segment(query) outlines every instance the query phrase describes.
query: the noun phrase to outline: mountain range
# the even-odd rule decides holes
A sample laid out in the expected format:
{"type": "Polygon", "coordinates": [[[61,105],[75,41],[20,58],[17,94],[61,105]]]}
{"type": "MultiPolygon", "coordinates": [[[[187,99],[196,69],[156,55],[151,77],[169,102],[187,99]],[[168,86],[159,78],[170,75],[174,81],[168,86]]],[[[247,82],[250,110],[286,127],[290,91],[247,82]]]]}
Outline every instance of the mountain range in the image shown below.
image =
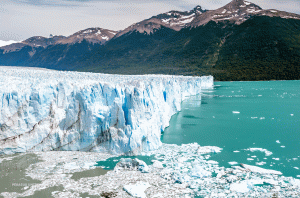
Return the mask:
{"type": "Polygon", "coordinates": [[[90,28],[77,32],[69,37],[52,35],[48,38],[39,36],[32,37],[19,43],[14,43],[0,48],[0,65],[18,66],[41,67],[52,69],[125,74],[155,74],[198,75],[213,75],[216,80],[283,80],[300,79],[300,15],[272,9],[266,10],[250,2],[242,0],[234,0],[217,10],[203,10],[200,5],[189,11],[172,11],[158,15],[134,24],[121,31],[115,31],[99,28],[90,28]]]}

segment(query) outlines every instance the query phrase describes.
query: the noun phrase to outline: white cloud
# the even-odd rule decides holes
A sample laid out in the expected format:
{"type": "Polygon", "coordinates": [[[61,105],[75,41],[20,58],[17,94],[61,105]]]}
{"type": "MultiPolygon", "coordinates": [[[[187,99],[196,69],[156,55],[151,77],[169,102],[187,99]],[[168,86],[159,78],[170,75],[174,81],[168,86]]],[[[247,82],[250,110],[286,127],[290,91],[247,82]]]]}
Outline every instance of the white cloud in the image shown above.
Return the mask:
{"type": "Polygon", "coordinates": [[[258,5],[262,8],[265,9],[277,9],[277,10],[290,12],[300,14],[300,1],[298,0],[252,0],[249,1],[255,3],[258,5]]]}
{"type": "Polygon", "coordinates": [[[6,41],[4,41],[0,40],[0,47],[8,45],[15,43],[19,42],[17,41],[12,40],[6,41]]]}

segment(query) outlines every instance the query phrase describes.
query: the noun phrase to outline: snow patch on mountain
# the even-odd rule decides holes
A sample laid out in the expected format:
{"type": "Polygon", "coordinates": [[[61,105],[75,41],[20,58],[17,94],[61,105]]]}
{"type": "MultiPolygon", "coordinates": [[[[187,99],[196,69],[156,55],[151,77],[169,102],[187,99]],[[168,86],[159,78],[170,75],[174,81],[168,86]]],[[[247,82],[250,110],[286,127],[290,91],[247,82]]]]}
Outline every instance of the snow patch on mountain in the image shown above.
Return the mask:
{"type": "Polygon", "coordinates": [[[116,33],[115,31],[99,28],[87,28],[89,29],[82,30],[75,33],[74,34],[67,37],[64,39],[60,40],[55,44],[70,44],[79,43],[85,40],[91,43],[96,43],[103,44],[110,40],[112,38],[113,38],[116,33]]]}

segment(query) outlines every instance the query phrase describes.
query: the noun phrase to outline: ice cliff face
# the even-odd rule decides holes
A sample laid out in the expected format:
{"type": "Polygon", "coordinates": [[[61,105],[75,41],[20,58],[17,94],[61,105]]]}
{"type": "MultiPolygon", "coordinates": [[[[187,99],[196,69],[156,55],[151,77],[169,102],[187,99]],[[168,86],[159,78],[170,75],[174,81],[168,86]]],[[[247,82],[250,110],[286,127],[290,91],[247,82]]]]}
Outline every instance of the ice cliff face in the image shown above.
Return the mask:
{"type": "Polygon", "coordinates": [[[161,132],[168,126],[171,116],[180,110],[181,101],[187,96],[200,93],[202,88],[207,88],[213,86],[213,77],[189,77],[156,75],[134,76],[97,74],[43,70],[37,70],[22,68],[10,68],[0,67],[0,153],[8,153],[32,151],[69,150],[121,153],[129,153],[157,149],[161,144],[160,138],[161,132]]]}

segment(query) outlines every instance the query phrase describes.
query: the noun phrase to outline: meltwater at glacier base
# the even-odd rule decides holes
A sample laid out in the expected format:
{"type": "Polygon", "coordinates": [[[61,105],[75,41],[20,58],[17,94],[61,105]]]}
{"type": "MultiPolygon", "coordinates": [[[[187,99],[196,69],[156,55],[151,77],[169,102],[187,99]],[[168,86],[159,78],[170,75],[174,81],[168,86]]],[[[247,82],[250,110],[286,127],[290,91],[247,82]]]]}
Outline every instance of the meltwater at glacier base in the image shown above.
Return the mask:
{"type": "Polygon", "coordinates": [[[180,110],[180,105],[183,99],[188,96],[199,94],[202,88],[211,88],[213,84],[213,76],[199,77],[171,76],[161,75],[145,75],[133,76],[72,72],[0,67],[0,103],[1,107],[0,118],[0,154],[8,154],[32,151],[84,151],[107,152],[114,154],[129,153],[133,154],[156,149],[161,145],[160,137],[163,130],[168,126],[171,116],[180,110]]]}

